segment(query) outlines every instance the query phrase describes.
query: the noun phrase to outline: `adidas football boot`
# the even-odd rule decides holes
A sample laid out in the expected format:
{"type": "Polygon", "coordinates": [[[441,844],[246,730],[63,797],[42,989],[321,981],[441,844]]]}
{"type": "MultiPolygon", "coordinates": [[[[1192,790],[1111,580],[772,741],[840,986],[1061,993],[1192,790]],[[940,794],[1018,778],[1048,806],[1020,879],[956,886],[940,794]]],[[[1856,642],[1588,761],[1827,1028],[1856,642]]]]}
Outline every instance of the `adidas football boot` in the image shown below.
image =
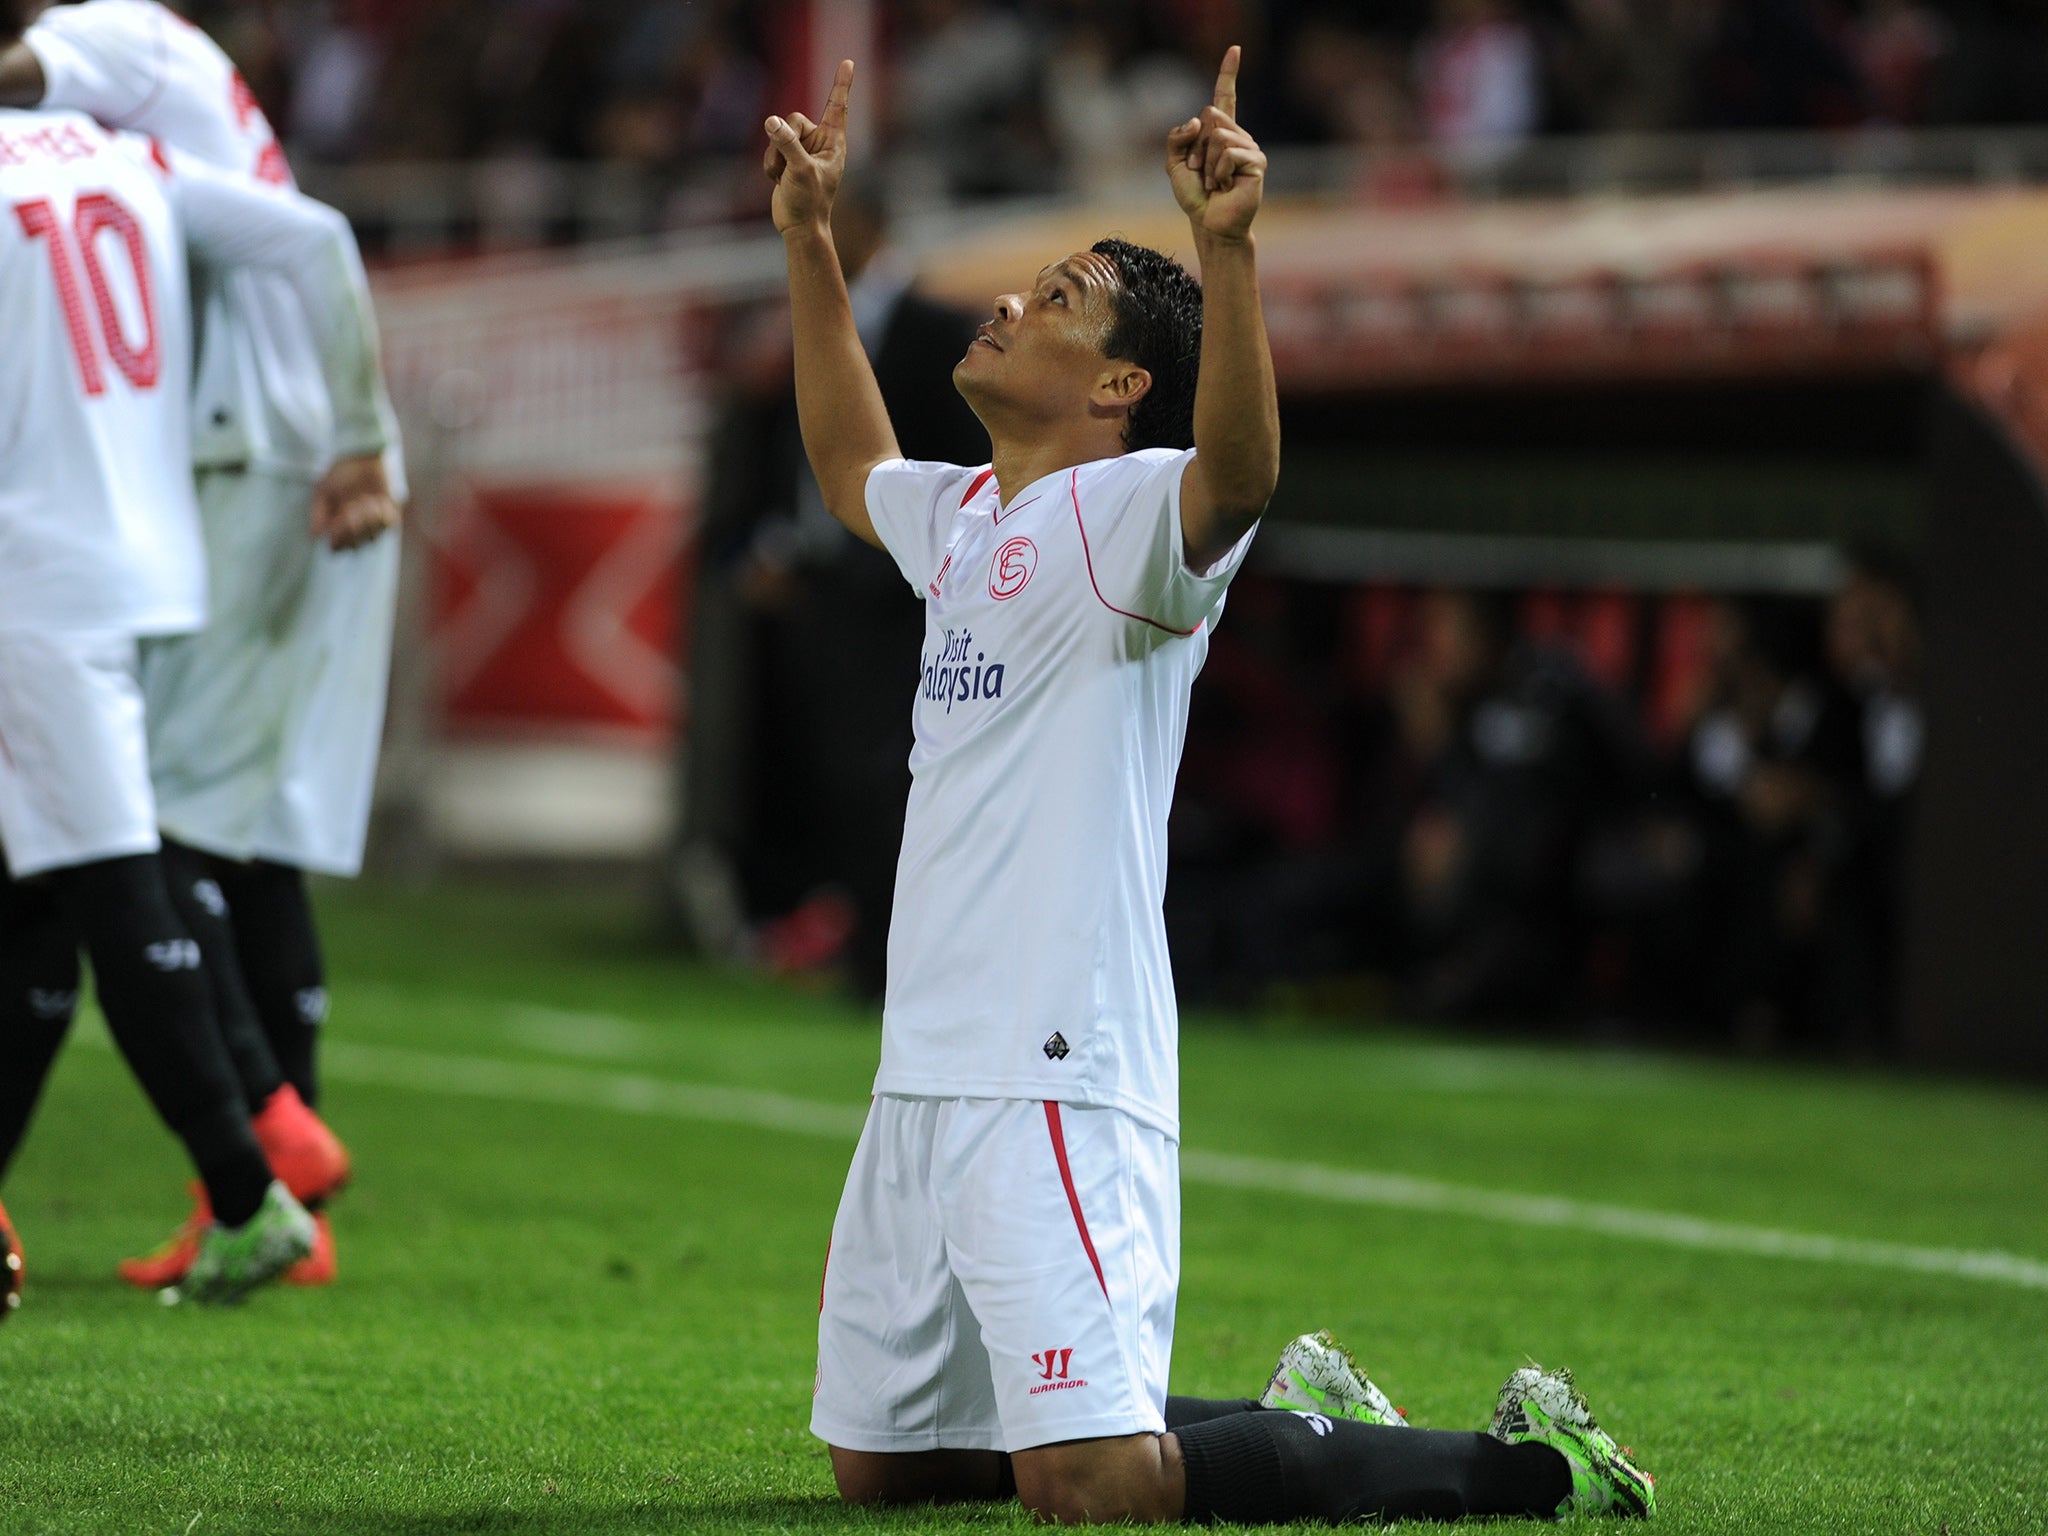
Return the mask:
{"type": "Polygon", "coordinates": [[[1507,1443],[1538,1443],[1550,1446],[1566,1458],[1573,1487],[1556,1511],[1559,1516],[1571,1514],[1647,1517],[1655,1514],[1655,1479],[1632,1464],[1631,1453],[1600,1428],[1568,1369],[1547,1371],[1533,1363],[1513,1372],[1501,1389],[1489,1433],[1507,1443]]]}
{"type": "Polygon", "coordinates": [[[1274,1372],[1259,1400],[1263,1408],[1315,1413],[1394,1427],[1406,1427],[1405,1419],[1346,1350],[1326,1331],[1298,1336],[1284,1348],[1274,1372]]]}
{"type": "Polygon", "coordinates": [[[167,1305],[188,1301],[206,1305],[231,1305],[265,1282],[278,1277],[313,1251],[316,1230],[313,1218],[279,1181],[272,1181],[256,1214],[239,1227],[229,1228],[213,1222],[201,1235],[197,1254],[184,1281],[159,1293],[167,1305]]]}

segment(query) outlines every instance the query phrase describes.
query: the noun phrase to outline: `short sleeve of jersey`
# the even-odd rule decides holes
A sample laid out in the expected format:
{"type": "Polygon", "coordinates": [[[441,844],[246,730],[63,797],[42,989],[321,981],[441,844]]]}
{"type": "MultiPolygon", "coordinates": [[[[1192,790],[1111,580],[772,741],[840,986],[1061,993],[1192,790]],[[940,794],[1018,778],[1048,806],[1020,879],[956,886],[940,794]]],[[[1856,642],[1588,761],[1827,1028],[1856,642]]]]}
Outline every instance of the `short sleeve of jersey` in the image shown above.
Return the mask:
{"type": "Polygon", "coordinates": [[[1179,633],[1189,633],[1213,616],[1248,552],[1256,527],[1204,571],[1194,571],[1187,565],[1180,506],[1182,476],[1195,455],[1195,450],[1147,449],[1085,466],[1075,478],[1072,491],[1090,576],[1103,603],[1128,617],[1179,633]]]}
{"type": "Polygon", "coordinates": [[[950,464],[897,459],[881,462],[870,473],[864,490],[867,508],[876,532],[907,582],[921,594],[941,563],[954,515],[978,471],[950,464]]]}
{"type": "Polygon", "coordinates": [[[93,4],[54,6],[22,36],[38,60],[45,78],[44,110],[79,110],[114,128],[124,127],[147,108],[160,88],[165,65],[163,41],[158,33],[166,18],[153,7],[100,0],[93,4]]]}

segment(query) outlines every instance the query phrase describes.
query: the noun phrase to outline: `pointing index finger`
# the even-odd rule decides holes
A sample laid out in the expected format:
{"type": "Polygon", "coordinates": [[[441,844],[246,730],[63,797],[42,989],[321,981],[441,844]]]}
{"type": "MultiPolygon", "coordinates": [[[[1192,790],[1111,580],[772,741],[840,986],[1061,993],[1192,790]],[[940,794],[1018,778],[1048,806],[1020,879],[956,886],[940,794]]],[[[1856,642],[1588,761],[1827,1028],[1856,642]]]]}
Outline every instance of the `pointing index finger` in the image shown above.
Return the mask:
{"type": "Polygon", "coordinates": [[[831,130],[843,132],[847,122],[847,102],[854,71],[853,60],[841,60],[838,66],[821,119],[821,126],[831,130]]]}
{"type": "Polygon", "coordinates": [[[1241,47],[1232,44],[1227,50],[1220,68],[1214,92],[1213,103],[1215,107],[1235,118],[1237,105],[1237,78],[1241,57],[1241,47]]]}

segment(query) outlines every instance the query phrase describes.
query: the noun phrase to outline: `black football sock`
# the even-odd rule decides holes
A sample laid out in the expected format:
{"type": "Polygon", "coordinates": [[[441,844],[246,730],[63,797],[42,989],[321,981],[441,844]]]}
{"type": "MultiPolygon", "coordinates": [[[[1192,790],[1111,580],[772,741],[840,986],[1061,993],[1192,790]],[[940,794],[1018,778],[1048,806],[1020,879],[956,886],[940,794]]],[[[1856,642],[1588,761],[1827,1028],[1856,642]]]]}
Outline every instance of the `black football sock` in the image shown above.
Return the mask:
{"type": "Polygon", "coordinates": [[[214,859],[211,868],[225,891],[247,988],[282,1071],[309,1107],[317,1104],[316,1054],[319,1030],[328,1015],[324,962],[303,873],[294,867],[263,861],[240,863],[214,859]]]}
{"type": "Polygon", "coordinates": [[[1244,1398],[1215,1400],[1169,1394],[1165,1401],[1164,1416],[1167,1430],[1176,1431],[1184,1426],[1244,1412],[1264,1411],[1255,1399],[1244,1398]]]}
{"type": "Polygon", "coordinates": [[[225,1046],[239,1080],[245,1102],[253,1109],[261,1109],[286,1079],[244,982],[226,898],[205,855],[165,837],[162,847],[163,865],[171,899],[181,921],[198,942],[225,1046]]]}
{"type": "Polygon", "coordinates": [[[1292,1412],[1265,1411],[1215,1418],[1177,1431],[1186,1474],[1186,1522],[1265,1524],[1312,1520],[1335,1524],[1358,1519],[1456,1519],[1464,1516],[1553,1515],[1572,1489],[1569,1468],[1560,1453],[1540,1444],[1505,1444],[1485,1434],[1375,1425],[1292,1412]]]}
{"type": "Polygon", "coordinates": [[[222,1040],[197,944],[177,918],[157,854],[105,860],[52,875],[64,916],[82,937],[102,1009],[116,1043],[161,1118],[185,1146],[207,1190],[216,1218],[233,1227],[250,1219],[261,1204],[272,1174],[250,1128],[248,1110],[222,1040]]]}
{"type": "Polygon", "coordinates": [[[41,1091],[75,1013],[79,982],[78,939],[59,914],[54,893],[45,882],[18,884],[0,870],[0,1180],[25,1136],[41,1091]]]}

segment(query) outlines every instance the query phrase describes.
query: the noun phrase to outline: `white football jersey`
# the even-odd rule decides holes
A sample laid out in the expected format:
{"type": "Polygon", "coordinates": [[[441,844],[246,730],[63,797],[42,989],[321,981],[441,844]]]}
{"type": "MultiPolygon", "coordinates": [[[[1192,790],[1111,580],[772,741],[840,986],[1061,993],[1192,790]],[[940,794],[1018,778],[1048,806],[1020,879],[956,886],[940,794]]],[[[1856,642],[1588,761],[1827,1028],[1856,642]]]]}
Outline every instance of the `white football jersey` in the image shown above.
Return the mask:
{"type": "Polygon", "coordinates": [[[221,267],[255,264],[281,274],[322,350],[323,384],[347,432],[370,453],[385,446],[377,411],[376,349],[359,262],[340,215],[296,195],[263,190],[131,136],[113,136],[81,113],[0,111],[0,627],[161,634],[196,629],[206,616],[203,549],[191,477],[189,387],[191,344],[186,245],[221,267]]]}
{"type": "Polygon", "coordinates": [[[896,460],[880,465],[867,480],[866,504],[883,543],[927,605],[926,640],[914,705],[913,773],[890,936],[879,1094],[1049,1099],[1114,1107],[1178,1136],[1177,1015],[1162,914],[1171,795],[1183,745],[1191,687],[1251,533],[1205,573],[1187,569],[1180,520],[1181,477],[1194,454],[1159,449],[1083,464],[1023,486],[1003,508],[990,470],[896,460]]]}
{"type": "MultiPolygon", "coordinates": [[[[231,175],[274,186],[292,186],[292,176],[276,135],[253,95],[225,53],[198,28],[152,0],[92,0],[50,8],[24,36],[46,75],[43,108],[83,111],[111,128],[137,131],[231,175]]],[[[217,272],[202,264],[196,269],[201,345],[194,407],[194,459],[201,467],[247,465],[312,477],[357,445],[338,441],[314,337],[290,288],[268,272],[217,272]]],[[[384,404],[384,434],[395,441],[395,427],[384,404]]]]}
{"type": "Polygon", "coordinates": [[[205,617],[204,565],[189,460],[188,386],[191,339],[185,254],[159,170],[82,115],[0,112],[0,378],[0,627],[166,633],[195,628],[205,617]]]}

